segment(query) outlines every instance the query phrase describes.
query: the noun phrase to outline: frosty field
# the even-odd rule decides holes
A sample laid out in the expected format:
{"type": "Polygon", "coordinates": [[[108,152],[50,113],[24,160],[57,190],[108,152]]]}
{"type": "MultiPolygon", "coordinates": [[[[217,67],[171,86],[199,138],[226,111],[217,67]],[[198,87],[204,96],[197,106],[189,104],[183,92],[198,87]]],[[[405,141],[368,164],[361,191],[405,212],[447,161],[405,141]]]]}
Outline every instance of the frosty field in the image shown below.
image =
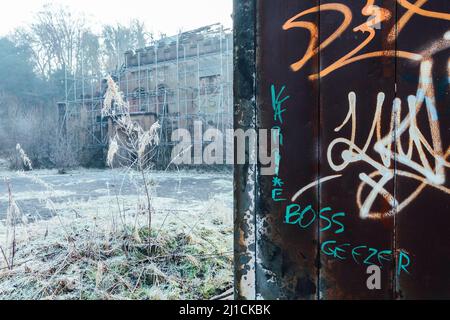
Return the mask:
{"type": "Polygon", "coordinates": [[[35,171],[23,173],[1,170],[0,201],[0,243],[5,250],[14,245],[14,262],[0,259],[0,299],[169,299],[173,298],[208,299],[232,287],[232,175],[227,173],[169,172],[150,172],[153,215],[151,253],[147,252],[147,216],[142,207],[135,172],[119,170],[87,170],[81,169],[62,175],[50,170],[35,171]],[[5,219],[11,202],[7,180],[11,189],[11,194],[20,212],[16,217],[12,229],[5,219]],[[14,231],[14,241],[10,241],[14,231]]]}

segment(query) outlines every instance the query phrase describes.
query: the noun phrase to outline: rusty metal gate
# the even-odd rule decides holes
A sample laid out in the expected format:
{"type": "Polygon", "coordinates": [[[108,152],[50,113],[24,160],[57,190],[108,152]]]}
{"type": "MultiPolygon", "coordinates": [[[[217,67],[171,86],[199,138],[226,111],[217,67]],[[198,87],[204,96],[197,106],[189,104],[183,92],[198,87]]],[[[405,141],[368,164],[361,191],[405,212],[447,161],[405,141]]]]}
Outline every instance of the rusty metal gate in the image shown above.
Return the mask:
{"type": "MultiPolygon", "coordinates": [[[[276,167],[272,175],[262,175],[263,165],[250,163],[235,166],[235,246],[236,294],[239,299],[409,299],[450,298],[450,244],[449,123],[450,107],[449,92],[450,66],[450,0],[235,0],[235,129],[251,130],[270,129],[280,146],[271,150],[276,167]],[[368,286],[368,267],[374,265],[381,269],[381,282],[374,287],[368,286]]],[[[258,146],[264,145],[263,137],[260,133],[258,146]]],[[[247,145],[246,154],[255,152],[247,145]]]]}

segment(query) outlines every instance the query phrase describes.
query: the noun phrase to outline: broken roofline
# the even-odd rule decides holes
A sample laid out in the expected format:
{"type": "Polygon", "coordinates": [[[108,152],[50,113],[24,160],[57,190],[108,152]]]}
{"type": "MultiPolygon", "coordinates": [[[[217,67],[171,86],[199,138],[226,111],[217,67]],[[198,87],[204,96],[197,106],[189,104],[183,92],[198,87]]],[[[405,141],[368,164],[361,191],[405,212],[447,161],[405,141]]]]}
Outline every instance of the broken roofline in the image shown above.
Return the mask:
{"type": "Polygon", "coordinates": [[[229,28],[224,28],[221,23],[216,23],[185,32],[180,32],[179,34],[171,36],[163,37],[157,40],[154,40],[152,44],[144,48],[137,48],[135,50],[128,50],[127,52],[136,52],[140,50],[144,50],[150,48],[160,45],[165,46],[169,45],[172,43],[187,41],[196,41],[191,37],[198,36],[202,36],[201,40],[206,38],[210,38],[222,34],[232,34],[232,30],[229,28]]]}
{"type": "MultiPolygon", "coordinates": [[[[151,45],[144,48],[138,48],[134,50],[129,50],[124,53],[127,61],[137,60],[141,54],[147,55],[151,55],[162,49],[175,48],[174,51],[181,46],[197,43],[217,38],[220,36],[220,40],[222,40],[223,36],[232,38],[232,33],[230,28],[224,28],[222,24],[219,23],[203,27],[190,31],[180,33],[177,35],[162,38],[154,41],[151,45]]],[[[220,48],[209,53],[224,51],[227,49],[225,45],[224,48],[220,48]]],[[[161,59],[157,62],[162,62],[173,59],[161,59]]],[[[154,62],[140,64],[144,65],[150,65],[154,62]]],[[[131,63],[126,67],[134,66],[135,63],[131,63]]],[[[201,53],[203,56],[205,53],[201,53]]],[[[189,55],[185,56],[189,58],[189,55]]]]}

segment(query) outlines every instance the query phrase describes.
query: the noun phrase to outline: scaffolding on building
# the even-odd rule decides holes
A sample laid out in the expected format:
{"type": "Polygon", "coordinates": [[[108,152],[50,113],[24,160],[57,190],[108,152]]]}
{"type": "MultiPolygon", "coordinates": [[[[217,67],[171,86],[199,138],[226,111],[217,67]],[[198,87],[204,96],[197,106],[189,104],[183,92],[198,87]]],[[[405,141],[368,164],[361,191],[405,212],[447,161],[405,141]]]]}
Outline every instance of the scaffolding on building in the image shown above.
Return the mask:
{"type": "MultiPolygon", "coordinates": [[[[147,47],[128,51],[124,53],[124,63],[111,74],[122,92],[125,100],[129,103],[132,116],[137,121],[142,121],[141,126],[147,127],[157,120],[161,126],[161,139],[157,162],[166,163],[170,157],[172,147],[176,142],[171,140],[172,131],[183,128],[193,133],[195,121],[201,121],[204,130],[213,128],[224,132],[233,127],[232,69],[233,59],[232,33],[219,24],[215,24],[187,32],[182,32],[175,36],[159,39],[147,47]]],[[[62,128],[66,133],[69,126],[76,137],[79,148],[94,150],[92,154],[98,157],[98,153],[105,150],[111,137],[111,125],[107,119],[102,118],[101,110],[106,89],[105,74],[86,75],[82,67],[74,76],[65,75],[65,100],[59,104],[60,119],[62,128]]]]}

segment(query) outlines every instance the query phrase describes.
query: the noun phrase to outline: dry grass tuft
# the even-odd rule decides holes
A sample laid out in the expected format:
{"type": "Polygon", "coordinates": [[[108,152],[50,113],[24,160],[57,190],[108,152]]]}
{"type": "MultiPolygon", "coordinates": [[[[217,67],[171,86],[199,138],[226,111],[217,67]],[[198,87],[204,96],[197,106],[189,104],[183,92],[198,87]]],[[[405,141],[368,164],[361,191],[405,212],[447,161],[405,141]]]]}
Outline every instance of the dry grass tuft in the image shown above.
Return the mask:
{"type": "MultiPolygon", "coordinates": [[[[223,235],[215,229],[200,228],[196,234],[188,234],[186,229],[180,230],[179,226],[170,226],[153,239],[151,254],[148,253],[147,244],[140,239],[147,239],[147,227],[137,229],[138,238],[130,227],[114,232],[87,223],[86,219],[78,219],[76,223],[71,224],[69,233],[59,230],[52,234],[47,233],[60,223],[56,221],[39,222],[46,225],[46,232],[35,225],[33,234],[41,236],[25,241],[17,241],[16,266],[12,269],[5,267],[0,271],[0,299],[28,300],[33,299],[100,299],[104,300],[129,299],[208,299],[232,287],[232,252],[225,252],[227,246],[223,242],[223,235]]],[[[98,221],[98,225],[103,225],[102,221],[98,221]]]]}

